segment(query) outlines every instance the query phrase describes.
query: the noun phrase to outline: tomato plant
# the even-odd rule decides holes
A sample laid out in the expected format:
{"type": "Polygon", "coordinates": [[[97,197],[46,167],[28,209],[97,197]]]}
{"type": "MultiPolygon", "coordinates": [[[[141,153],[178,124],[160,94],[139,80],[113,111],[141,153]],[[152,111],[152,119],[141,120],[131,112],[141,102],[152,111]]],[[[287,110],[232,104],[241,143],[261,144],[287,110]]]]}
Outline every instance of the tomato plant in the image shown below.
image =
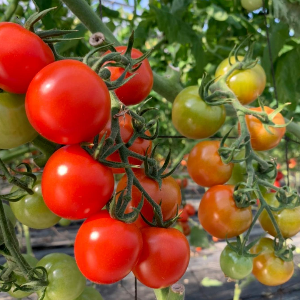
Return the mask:
{"type": "MultiPolygon", "coordinates": [[[[287,208],[277,211],[272,212],[275,219],[284,238],[288,238],[293,236],[297,234],[300,230],[300,208],[299,206],[292,209],[287,208]]],[[[264,210],[259,217],[259,221],[263,229],[267,232],[274,237],[276,237],[277,233],[274,227],[266,210],[264,210]]],[[[264,194],[264,198],[268,205],[275,208],[279,207],[279,203],[280,204],[276,198],[275,193],[268,193],[264,194]]]]}
{"type": "Polygon", "coordinates": [[[168,229],[151,227],[142,229],[141,231],[143,239],[143,248],[139,259],[133,270],[134,274],[140,282],[149,287],[157,289],[167,287],[177,282],[182,277],[186,270],[189,262],[190,255],[190,251],[188,242],[184,235],[178,230],[171,228],[168,229]]]}
{"type": "Polygon", "coordinates": [[[84,291],[86,280],[79,270],[73,257],[62,253],[51,253],[42,258],[37,264],[37,265],[45,268],[48,274],[48,285],[46,291],[45,299],[50,300],[64,299],[65,300],[73,300],[80,295],[84,291]]]}
{"type": "Polygon", "coordinates": [[[74,300],[103,300],[102,296],[101,295],[95,288],[91,287],[85,287],[85,288],[82,294],[77,298],[74,300]]]}
{"type": "MultiPolygon", "coordinates": [[[[280,142],[284,135],[286,131],[286,127],[278,128],[269,126],[269,132],[264,128],[264,124],[258,119],[254,116],[250,115],[246,115],[246,120],[247,126],[250,134],[252,147],[254,150],[261,151],[269,150],[277,146],[280,142]]],[[[286,123],[281,113],[277,113],[272,120],[274,124],[278,124],[281,125],[286,123]]],[[[264,109],[267,114],[271,114],[274,110],[266,106],[265,105],[264,109]]],[[[255,108],[251,108],[250,110],[260,112],[263,110],[259,107],[255,108]]]]}
{"type": "Polygon", "coordinates": [[[37,132],[33,128],[29,122],[26,115],[25,108],[25,99],[24,95],[20,95],[5,93],[0,93],[0,149],[8,149],[17,147],[31,141],[37,136],[37,132]]]}
{"type": "MultiPolygon", "coordinates": [[[[124,143],[128,142],[134,133],[134,129],[132,123],[132,117],[127,114],[123,116],[118,117],[119,121],[121,137],[124,143]]],[[[142,138],[138,137],[134,142],[128,149],[132,151],[141,155],[145,155],[148,150],[148,154],[151,152],[152,142],[151,140],[146,140],[142,138]]],[[[99,139],[106,133],[106,137],[109,137],[111,130],[111,120],[109,120],[102,131],[101,131],[99,139]]],[[[114,152],[114,153],[107,157],[107,160],[115,162],[122,162],[118,151],[114,152]]],[[[141,165],[142,161],[138,159],[133,157],[129,157],[129,163],[132,165],[141,165]]],[[[125,168],[112,168],[113,173],[125,173],[125,168]]],[[[150,137],[150,132],[148,130],[144,133],[150,137]]]]}
{"type": "Polygon", "coordinates": [[[228,164],[223,163],[220,156],[218,152],[220,145],[220,141],[204,141],[197,144],[191,151],[189,155],[187,168],[190,176],[196,183],[202,186],[209,187],[226,183],[230,178],[232,174],[233,165],[232,163],[228,164]]]}
{"type": "MultiPolygon", "coordinates": [[[[255,100],[261,95],[265,88],[266,84],[266,75],[264,69],[258,64],[256,64],[255,67],[249,69],[243,70],[236,70],[228,77],[227,82],[229,87],[243,105],[247,105],[251,103],[255,100]]],[[[216,71],[215,76],[217,78],[223,75],[228,72],[230,68],[229,59],[227,58],[221,62],[216,71]]],[[[231,64],[234,64],[236,62],[234,57],[230,57],[231,64]]],[[[242,56],[238,56],[239,61],[244,58],[242,56]]]]}
{"type": "Polygon", "coordinates": [[[196,139],[205,138],[211,136],[217,132],[223,124],[226,116],[225,109],[223,106],[210,106],[203,101],[200,97],[198,92],[199,88],[196,86],[191,86],[184,89],[179,93],[175,99],[172,109],[172,123],[179,133],[189,138],[196,139]]]}
{"type": "Polygon", "coordinates": [[[8,92],[20,94],[25,94],[32,79],[42,68],[54,62],[54,56],[49,46],[45,43],[36,35],[18,24],[7,22],[0,22],[0,40],[5,41],[2,45],[0,52],[0,88],[8,92]]]}
{"type": "MultiPolygon", "coordinates": [[[[145,173],[143,169],[134,171],[136,177],[139,181],[142,186],[145,190],[157,204],[161,203],[161,208],[164,221],[170,219],[175,216],[178,209],[181,203],[181,192],[179,187],[177,183],[173,177],[168,177],[163,179],[161,188],[159,188],[159,184],[154,180],[148,177],[145,173]]],[[[133,185],[131,197],[133,198],[127,207],[127,213],[132,211],[131,207],[137,207],[140,202],[142,198],[141,192],[133,185]]],[[[153,208],[145,198],[141,212],[146,219],[151,222],[154,215],[153,208]]],[[[117,193],[125,189],[127,185],[127,177],[128,176],[124,175],[119,182],[116,189],[117,193]]],[[[148,226],[143,220],[140,215],[134,223],[139,227],[143,227],[148,226]]]]}
{"type": "Polygon", "coordinates": [[[96,213],[102,209],[109,200],[112,194],[114,187],[114,180],[112,172],[109,168],[102,165],[95,160],[84,150],[78,145],[70,145],[59,149],[51,156],[46,165],[42,177],[42,192],[44,200],[49,209],[56,214],[61,217],[69,219],[81,219],[86,218],[96,213]]]}
{"type": "Polygon", "coordinates": [[[90,140],[95,136],[103,129],[109,118],[110,112],[110,98],[108,90],[102,79],[92,70],[87,66],[81,62],[73,60],[61,60],[49,65],[43,69],[35,76],[31,82],[26,95],[26,111],[29,121],[36,131],[49,140],[59,144],[74,144],[90,140]]]}
{"type": "Polygon", "coordinates": [[[81,272],[90,280],[96,283],[103,284],[110,284],[120,280],[130,273],[133,268],[136,264],[142,250],[143,244],[142,236],[139,229],[133,224],[128,224],[111,218],[107,211],[103,211],[94,215],[86,220],[80,228],[75,240],[74,251],[77,264],[81,272]]]}
{"type": "Polygon", "coordinates": [[[232,249],[227,245],[223,250],[221,253],[220,258],[220,265],[222,270],[226,277],[228,277],[231,279],[235,280],[239,280],[244,278],[247,276],[252,272],[253,266],[252,258],[250,257],[246,257],[241,255],[232,249]]]}
{"type": "MultiPolygon", "coordinates": [[[[60,217],[55,214],[47,207],[45,203],[42,195],[41,184],[41,175],[38,175],[37,180],[34,185],[33,189],[34,193],[33,195],[27,195],[20,200],[16,202],[11,202],[10,205],[11,208],[18,221],[31,228],[38,229],[43,229],[51,227],[60,221],[60,217]]],[[[12,192],[18,189],[13,187],[12,192]]]]}
{"type": "MultiPolygon", "coordinates": [[[[149,63],[146,58],[141,64],[138,70],[134,72],[135,76],[129,81],[120,87],[115,90],[116,94],[120,100],[126,105],[134,105],[139,103],[143,101],[149,94],[152,88],[153,84],[153,74],[149,63]]],[[[121,76],[124,71],[124,69],[120,67],[106,67],[111,73],[111,80],[117,80],[121,76]]],[[[131,57],[135,59],[143,55],[144,54],[137,49],[133,48],[131,53],[131,57]]],[[[125,52],[127,47],[123,46],[117,46],[115,49],[119,52],[125,52]]],[[[132,75],[132,73],[127,73],[126,78],[132,75]]]]}
{"type": "Polygon", "coordinates": [[[261,0],[241,0],[241,3],[242,7],[249,11],[253,11],[263,7],[263,1],[261,0]]]}
{"type": "Polygon", "coordinates": [[[268,238],[262,238],[251,250],[252,253],[259,255],[253,259],[253,274],[259,282],[265,285],[270,286],[275,286],[283,284],[289,280],[292,276],[294,272],[294,265],[292,261],[285,261],[275,255],[273,245],[273,241],[268,238]]]}
{"type": "Polygon", "coordinates": [[[246,231],[251,226],[252,216],[251,207],[245,208],[238,208],[235,203],[233,196],[234,186],[228,185],[216,185],[207,190],[200,202],[198,213],[198,217],[201,224],[206,231],[213,236],[219,238],[229,238],[237,236],[246,231]]]}

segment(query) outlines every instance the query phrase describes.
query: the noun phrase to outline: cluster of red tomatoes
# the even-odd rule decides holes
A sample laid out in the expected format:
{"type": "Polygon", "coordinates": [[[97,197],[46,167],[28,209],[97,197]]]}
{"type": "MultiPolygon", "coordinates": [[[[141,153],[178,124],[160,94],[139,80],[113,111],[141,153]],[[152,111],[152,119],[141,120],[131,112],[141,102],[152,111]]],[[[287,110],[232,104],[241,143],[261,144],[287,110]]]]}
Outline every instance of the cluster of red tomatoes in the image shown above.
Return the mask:
{"type": "MultiPolygon", "coordinates": [[[[115,183],[113,173],[125,173],[124,168],[112,169],[100,163],[81,147],[79,143],[90,142],[97,134],[109,136],[111,129],[111,101],[109,91],[104,81],[88,66],[81,61],[71,60],[54,61],[52,50],[36,35],[17,24],[9,23],[0,23],[0,39],[9,40],[11,36],[23,45],[7,43],[0,50],[0,67],[3,71],[0,75],[0,86],[5,92],[0,95],[9,110],[10,101],[20,102],[18,118],[24,118],[32,133],[14,144],[0,145],[1,149],[15,147],[32,140],[38,134],[55,143],[63,145],[49,159],[42,174],[38,176],[33,188],[34,194],[26,196],[17,202],[11,203],[11,209],[19,221],[32,228],[41,229],[51,227],[62,218],[73,220],[86,219],[78,231],[74,248],[76,263],[73,258],[63,254],[50,254],[36,264],[45,267],[48,272],[49,284],[46,291],[46,299],[56,299],[73,300],[82,293],[85,285],[85,277],[96,283],[107,284],[119,281],[132,271],[143,284],[156,289],[170,286],[178,281],[187,269],[190,253],[188,241],[180,231],[173,228],[165,228],[149,227],[140,216],[132,225],[112,218],[104,208],[112,197],[115,183]]],[[[146,176],[144,169],[137,169],[134,173],[141,186],[161,208],[164,220],[174,218],[181,203],[181,190],[173,177],[162,178],[161,188],[155,180],[146,176]]],[[[153,82],[153,75],[148,61],[144,60],[133,79],[114,91],[119,99],[126,105],[136,104],[145,99],[151,90],[153,82]]],[[[131,116],[126,113],[119,117],[120,133],[123,143],[127,143],[134,133],[131,116]]],[[[138,137],[128,149],[142,155],[151,150],[152,142],[138,137]]],[[[130,202],[125,212],[130,212],[142,201],[142,195],[139,189],[133,186],[130,202]]],[[[151,223],[154,216],[152,207],[146,200],[140,213],[151,223]]],[[[108,67],[111,73],[111,80],[118,79],[125,69],[117,67],[108,67]]],[[[127,189],[127,176],[124,175],[117,185],[116,193],[127,189]]],[[[119,154],[117,150],[106,159],[115,162],[121,162],[119,154]]],[[[128,158],[131,165],[141,165],[142,161],[135,158],[128,158]]],[[[134,48],[131,54],[135,59],[143,54],[134,48]]],[[[126,47],[116,47],[116,51],[123,53],[126,47]]],[[[7,140],[15,138],[7,133],[7,140]]],[[[25,296],[17,294],[18,298],[25,296]]]]}
{"type": "MultiPolygon", "coordinates": [[[[248,230],[252,222],[252,212],[251,207],[243,208],[238,208],[233,197],[234,187],[238,183],[247,181],[247,173],[245,160],[235,164],[231,163],[225,164],[219,154],[220,142],[215,140],[200,141],[191,151],[188,158],[187,167],[189,175],[199,185],[208,188],[201,200],[198,212],[199,221],[205,230],[213,236],[222,239],[236,237],[248,230]]],[[[235,251],[227,245],[221,254],[220,263],[221,267],[226,276],[237,280],[243,278],[252,272],[261,283],[268,285],[276,285],[281,284],[289,280],[293,273],[293,262],[286,262],[274,255],[273,240],[264,238],[260,240],[258,244],[252,248],[250,252],[260,254],[253,259],[235,251]]],[[[223,106],[209,106],[199,97],[198,87],[188,87],[181,92],[174,101],[172,113],[173,124],[180,133],[189,138],[208,138],[219,130],[225,120],[225,110],[223,106]]],[[[263,92],[266,82],[265,72],[258,63],[254,68],[245,70],[236,70],[229,76],[226,82],[242,105],[249,105],[263,92]]],[[[250,135],[252,150],[263,151],[276,147],[285,133],[285,128],[270,127],[266,130],[263,123],[253,115],[246,115],[246,123],[250,135]]],[[[273,214],[284,237],[288,238],[300,231],[300,207],[293,209],[284,209],[273,214]]],[[[259,218],[262,228],[271,235],[276,236],[276,232],[267,212],[263,211],[259,218]]],[[[266,189],[262,187],[266,202],[273,207],[278,207],[279,203],[276,198],[274,193],[267,193],[266,189]]],[[[225,74],[231,66],[226,58],[218,67],[215,75],[216,79],[225,74]]],[[[277,112],[272,121],[276,124],[285,124],[284,118],[277,112]]],[[[235,156],[236,161],[245,158],[245,151],[241,151],[235,156]]],[[[267,114],[271,114],[274,110],[265,106],[264,109],[267,114]]],[[[250,108],[254,111],[263,111],[259,108],[250,108]]],[[[253,168],[257,171],[258,165],[254,163],[253,168]]],[[[235,59],[231,57],[231,63],[235,63],[235,59]]]]}

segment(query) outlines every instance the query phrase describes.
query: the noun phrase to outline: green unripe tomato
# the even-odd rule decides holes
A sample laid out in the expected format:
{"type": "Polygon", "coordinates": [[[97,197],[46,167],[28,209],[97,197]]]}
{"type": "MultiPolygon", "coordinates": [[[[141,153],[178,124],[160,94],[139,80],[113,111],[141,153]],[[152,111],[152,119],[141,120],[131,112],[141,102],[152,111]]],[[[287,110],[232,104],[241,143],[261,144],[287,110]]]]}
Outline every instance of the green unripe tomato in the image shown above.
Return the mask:
{"type": "Polygon", "coordinates": [[[233,250],[227,245],[223,250],[220,257],[220,265],[223,272],[225,276],[235,280],[239,280],[244,278],[249,275],[252,271],[253,267],[253,263],[252,258],[239,255],[238,253],[233,250]]]}
{"type": "Polygon", "coordinates": [[[65,227],[65,226],[69,226],[71,224],[71,220],[63,218],[62,217],[58,223],[59,225],[65,227]]]}
{"type": "MultiPolygon", "coordinates": [[[[17,287],[13,284],[11,290],[8,292],[12,297],[17,298],[17,299],[26,297],[32,294],[32,292],[27,292],[19,290],[14,292],[13,290],[17,287]]],[[[30,255],[26,254],[22,254],[22,255],[30,266],[34,268],[37,264],[38,260],[34,257],[30,255]]],[[[26,284],[24,283],[28,282],[25,277],[24,277],[20,271],[14,271],[14,274],[17,279],[16,283],[19,285],[26,284]]],[[[5,266],[7,265],[6,263],[5,266]]]]}
{"type": "Polygon", "coordinates": [[[244,8],[250,12],[258,9],[262,7],[263,5],[263,1],[261,0],[241,0],[241,4],[243,8],[244,8]]]}
{"type": "Polygon", "coordinates": [[[223,124],[225,120],[226,114],[224,106],[211,106],[206,104],[200,97],[198,93],[198,86],[191,86],[182,90],[177,96],[173,104],[172,111],[172,121],[174,126],[178,131],[178,132],[187,137],[193,139],[197,139],[206,138],[211,136],[217,132],[223,124]]]}
{"type": "Polygon", "coordinates": [[[6,217],[11,223],[15,228],[17,220],[10,206],[5,203],[3,203],[4,210],[6,217]]]}
{"type": "Polygon", "coordinates": [[[21,95],[5,93],[0,93],[0,149],[7,149],[14,148],[29,142],[37,136],[37,132],[33,128],[29,122],[25,110],[25,95],[21,95]]]}
{"type": "Polygon", "coordinates": [[[95,289],[91,287],[85,287],[85,288],[82,294],[77,298],[74,300],[104,300],[99,292],[95,289]]]}
{"type": "MultiPolygon", "coordinates": [[[[41,185],[41,175],[37,175],[37,180],[33,188],[34,194],[32,195],[27,195],[23,197],[20,201],[16,202],[11,202],[10,205],[13,212],[17,219],[23,224],[31,228],[38,229],[43,229],[51,227],[58,223],[61,218],[53,213],[46,205],[44,201],[42,196],[41,185]]],[[[12,192],[18,188],[13,186],[12,192]]]]}

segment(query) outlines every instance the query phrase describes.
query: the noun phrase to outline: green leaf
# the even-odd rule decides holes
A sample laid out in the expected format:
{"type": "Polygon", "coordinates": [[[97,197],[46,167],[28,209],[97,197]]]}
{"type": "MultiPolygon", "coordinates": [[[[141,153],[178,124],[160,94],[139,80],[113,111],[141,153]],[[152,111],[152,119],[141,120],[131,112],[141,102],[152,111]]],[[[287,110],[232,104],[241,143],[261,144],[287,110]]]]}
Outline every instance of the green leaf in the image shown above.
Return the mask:
{"type": "MultiPolygon", "coordinates": [[[[273,63],[275,62],[278,57],[278,55],[281,50],[285,44],[286,41],[289,37],[289,28],[287,24],[281,23],[276,23],[274,22],[271,26],[270,38],[270,42],[272,54],[273,63]]],[[[266,46],[264,49],[264,51],[262,59],[262,65],[267,75],[268,81],[271,81],[271,66],[269,52],[269,48],[266,46]]]]}
{"type": "Polygon", "coordinates": [[[300,61],[300,46],[299,46],[281,56],[276,65],[275,74],[278,93],[278,99],[280,103],[284,103],[291,102],[292,104],[286,107],[290,110],[294,111],[296,108],[300,98],[300,70],[298,62],[300,61]]]}
{"type": "MultiPolygon", "coordinates": [[[[107,7],[102,4],[102,12],[104,17],[113,18],[118,18],[120,15],[119,11],[116,11],[111,9],[107,7]]],[[[97,12],[99,12],[99,7],[98,5],[97,12]]]]}
{"type": "Polygon", "coordinates": [[[38,7],[39,11],[42,11],[52,7],[57,7],[57,9],[53,12],[51,12],[46,15],[42,18],[42,22],[45,27],[45,29],[52,29],[56,27],[56,23],[54,20],[53,16],[61,7],[62,9],[62,4],[57,0],[51,0],[47,1],[41,0],[35,0],[35,2],[38,7]]]}
{"type": "Polygon", "coordinates": [[[207,233],[202,229],[197,226],[193,226],[195,227],[192,227],[190,235],[190,244],[193,246],[197,247],[208,248],[210,245],[208,240],[207,233]]]}
{"type": "Polygon", "coordinates": [[[215,279],[211,279],[207,277],[206,277],[202,279],[201,284],[203,286],[207,287],[211,287],[222,286],[223,284],[222,282],[215,279]]]}
{"type": "Polygon", "coordinates": [[[171,11],[171,13],[175,15],[180,16],[185,12],[187,8],[192,2],[192,0],[174,0],[172,4],[171,11]]]}

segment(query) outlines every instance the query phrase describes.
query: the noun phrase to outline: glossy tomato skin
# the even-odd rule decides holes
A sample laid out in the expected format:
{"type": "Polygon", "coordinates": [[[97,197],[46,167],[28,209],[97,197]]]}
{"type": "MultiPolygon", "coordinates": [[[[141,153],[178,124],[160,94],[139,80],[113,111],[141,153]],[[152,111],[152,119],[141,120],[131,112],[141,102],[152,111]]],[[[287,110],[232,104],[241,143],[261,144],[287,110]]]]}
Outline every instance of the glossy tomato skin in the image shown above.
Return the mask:
{"type": "MultiPolygon", "coordinates": [[[[160,190],[158,183],[154,180],[146,176],[146,175],[143,169],[138,170],[134,171],[137,178],[140,183],[145,190],[158,205],[161,201],[161,207],[164,221],[175,217],[177,210],[180,206],[181,202],[181,192],[179,187],[177,183],[173,177],[169,177],[162,179],[162,185],[160,190]]],[[[140,202],[142,198],[141,192],[133,185],[132,192],[132,198],[131,202],[127,205],[126,213],[130,212],[132,211],[131,207],[137,207],[140,202]]],[[[148,221],[152,222],[154,215],[153,208],[145,198],[144,203],[141,212],[148,221]]],[[[124,175],[119,182],[117,186],[116,192],[126,189],[127,183],[127,177],[128,176],[124,175]]],[[[140,228],[148,226],[143,220],[140,215],[134,223],[140,228]]]]}
{"type": "MultiPolygon", "coordinates": [[[[293,209],[285,209],[278,211],[272,212],[275,219],[284,238],[289,238],[297,234],[300,230],[300,208],[299,206],[293,209]]],[[[259,217],[259,221],[263,229],[275,238],[277,235],[276,231],[266,210],[263,210],[259,217]]],[[[279,206],[279,202],[276,198],[275,193],[267,193],[263,195],[268,205],[275,208],[279,206]]]]}
{"type": "Polygon", "coordinates": [[[143,249],[138,262],[134,268],[133,273],[141,283],[151,288],[157,289],[167,287],[177,282],[184,274],[188,266],[190,257],[190,251],[189,244],[186,238],[179,230],[172,228],[161,228],[149,227],[141,230],[143,238],[143,249]]]}
{"type": "Polygon", "coordinates": [[[74,249],[77,264],[82,273],[90,280],[96,283],[103,284],[109,284],[114,283],[120,280],[130,273],[133,268],[136,264],[142,251],[143,242],[141,233],[135,224],[128,224],[111,218],[107,211],[102,211],[97,214],[87,219],[80,228],[76,237],[74,249]]]}
{"type": "Polygon", "coordinates": [[[230,278],[231,279],[235,280],[239,280],[244,278],[250,274],[252,272],[253,266],[252,258],[243,256],[239,254],[233,250],[227,245],[223,250],[221,253],[220,258],[220,265],[223,272],[225,276],[230,278]]]}
{"type": "Polygon", "coordinates": [[[0,93],[0,149],[7,149],[14,148],[29,142],[35,138],[38,134],[33,128],[29,122],[25,110],[25,96],[21,95],[6,93],[0,93]]]}
{"type": "Polygon", "coordinates": [[[241,3],[242,7],[251,12],[252,11],[256,10],[262,7],[263,7],[263,1],[261,0],[241,0],[241,3]]]}
{"type": "Polygon", "coordinates": [[[199,220],[204,229],[210,234],[215,237],[223,239],[237,236],[244,232],[250,227],[252,219],[252,214],[251,207],[245,208],[238,208],[235,203],[233,196],[234,186],[228,185],[216,185],[207,190],[200,202],[198,213],[199,220]]]}
{"type": "Polygon", "coordinates": [[[0,22],[0,39],[2,42],[0,52],[0,88],[5,91],[17,94],[25,94],[30,83],[34,76],[43,68],[54,61],[54,56],[49,46],[45,43],[35,34],[17,24],[8,22],[0,22]]]}
{"type": "MultiPolygon", "coordinates": [[[[229,87],[237,97],[241,104],[246,105],[250,104],[260,96],[265,88],[266,84],[266,75],[264,70],[259,64],[255,64],[257,65],[253,68],[245,70],[236,70],[229,76],[227,80],[227,84],[229,87]]],[[[225,74],[231,67],[229,63],[228,58],[227,58],[221,62],[216,71],[215,76],[217,78],[225,74]]],[[[234,57],[231,57],[230,60],[233,65],[236,62],[234,57]]],[[[238,56],[240,62],[243,58],[242,56],[238,56]]]]}
{"type": "Polygon", "coordinates": [[[257,254],[260,253],[258,256],[253,259],[253,274],[259,282],[265,285],[270,286],[275,286],[283,284],[289,280],[292,276],[294,272],[294,265],[293,261],[286,262],[281,259],[275,256],[273,245],[273,240],[266,238],[262,238],[255,246],[251,248],[251,253],[257,254]]]}
{"type": "MultiPolygon", "coordinates": [[[[122,86],[115,90],[116,94],[120,100],[126,105],[133,105],[137,104],[141,102],[148,96],[151,91],[153,84],[153,75],[148,59],[144,59],[140,67],[134,74],[136,74],[131,80],[122,86]]],[[[111,73],[111,81],[117,80],[121,76],[125,69],[118,67],[106,67],[111,73]]],[[[143,55],[143,53],[133,47],[131,54],[131,57],[135,59],[143,55]]],[[[116,48],[117,52],[121,52],[125,53],[127,46],[118,46],[114,48],[116,48]]],[[[132,73],[127,73],[126,78],[132,75],[132,73]]]]}
{"type": "MultiPolygon", "coordinates": [[[[22,290],[14,291],[15,287],[16,288],[15,284],[13,284],[9,292],[7,293],[11,296],[18,299],[27,297],[32,294],[32,292],[20,291],[22,290]]],[[[32,268],[36,266],[38,262],[38,260],[34,257],[30,255],[26,254],[22,254],[26,261],[32,268]]],[[[18,285],[22,285],[23,284],[28,283],[28,280],[23,276],[21,272],[14,272],[14,276],[16,276],[16,282],[18,285]]],[[[7,267],[6,263],[5,266],[7,267]]]]}
{"type": "Polygon", "coordinates": [[[104,300],[101,295],[95,288],[87,286],[84,290],[82,294],[77,298],[74,300],[104,300]]]}
{"type": "Polygon", "coordinates": [[[218,152],[220,145],[220,141],[204,141],[197,144],[191,151],[189,155],[188,160],[187,168],[190,176],[197,184],[202,186],[209,187],[226,183],[230,178],[232,174],[233,163],[226,164],[222,162],[221,158],[218,152]]]}
{"type": "MultiPolygon", "coordinates": [[[[118,118],[119,119],[120,131],[121,137],[124,143],[128,142],[134,133],[134,129],[132,123],[132,117],[127,114],[118,118]]],[[[152,144],[152,140],[146,140],[141,138],[137,138],[134,142],[128,149],[143,156],[147,153],[151,152],[152,144]],[[147,151],[148,148],[148,152],[147,151]]],[[[99,135],[99,140],[106,132],[106,138],[110,136],[111,130],[111,120],[109,120],[99,135]]],[[[116,152],[107,157],[107,161],[121,162],[121,158],[117,150],[116,152]]],[[[129,157],[128,160],[131,165],[141,165],[143,162],[140,160],[133,157],[129,157]]],[[[112,168],[113,173],[125,173],[125,168],[112,168]]],[[[144,133],[150,137],[150,132],[148,130],[144,133]]]]}
{"type": "MultiPolygon", "coordinates": [[[[262,151],[269,150],[277,146],[280,142],[286,131],[285,127],[282,128],[268,127],[272,134],[266,131],[262,122],[255,117],[251,115],[246,115],[246,122],[250,135],[251,139],[251,143],[253,150],[262,151]]],[[[285,124],[285,121],[282,115],[279,113],[271,120],[276,124],[285,124]]],[[[266,114],[271,114],[274,110],[266,106],[264,107],[266,114]]],[[[252,111],[256,111],[260,112],[263,110],[259,107],[257,108],[251,108],[252,111]]]]}
{"type": "Polygon", "coordinates": [[[51,156],[46,165],[42,177],[42,192],[44,200],[49,209],[56,214],[61,217],[73,220],[86,218],[96,213],[102,209],[110,199],[114,188],[114,178],[111,170],[96,161],[84,150],[78,145],[69,145],[59,149],[51,156]]]}
{"type": "Polygon", "coordinates": [[[198,91],[199,88],[196,86],[191,86],[184,89],[177,95],[173,104],[172,111],[172,121],[174,126],[179,133],[189,138],[196,139],[205,138],[210,136],[216,133],[224,123],[226,115],[224,106],[211,106],[206,104],[200,97],[198,91]]]}
{"type": "Polygon", "coordinates": [[[81,62],[73,60],[61,60],[47,66],[38,73],[31,82],[26,95],[26,112],[31,125],[43,136],[49,140],[59,144],[74,144],[90,140],[95,136],[103,129],[109,118],[110,112],[110,97],[109,92],[103,80],[92,70],[88,66],[81,62]]]}
{"type": "MultiPolygon", "coordinates": [[[[11,208],[18,221],[27,226],[31,228],[38,229],[43,229],[51,227],[58,223],[61,218],[55,214],[47,207],[45,203],[42,195],[41,184],[41,175],[38,175],[35,183],[33,187],[34,195],[27,195],[23,197],[20,201],[16,202],[10,202],[11,208]]],[[[12,188],[12,192],[17,190],[17,186],[12,188]]]]}
{"type": "Polygon", "coordinates": [[[48,274],[48,281],[49,283],[47,287],[45,299],[50,300],[64,299],[65,300],[72,300],[81,295],[85,287],[86,280],[79,270],[73,257],[62,253],[52,253],[47,255],[40,260],[37,265],[45,268],[48,274]]]}

